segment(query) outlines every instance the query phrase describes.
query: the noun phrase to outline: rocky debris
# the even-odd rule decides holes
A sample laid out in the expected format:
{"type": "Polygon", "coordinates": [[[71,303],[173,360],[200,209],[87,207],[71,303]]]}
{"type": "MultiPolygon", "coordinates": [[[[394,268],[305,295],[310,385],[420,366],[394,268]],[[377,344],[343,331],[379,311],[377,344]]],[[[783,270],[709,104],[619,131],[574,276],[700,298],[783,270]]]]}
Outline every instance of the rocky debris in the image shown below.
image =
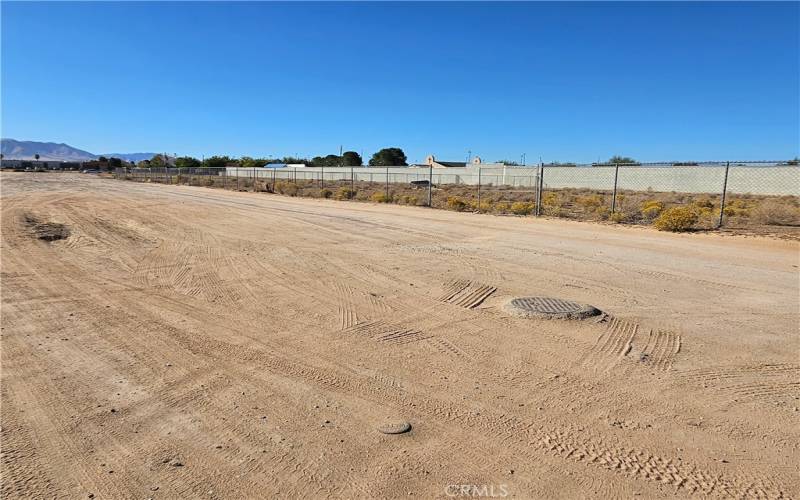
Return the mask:
{"type": "Polygon", "coordinates": [[[52,222],[42,222],[32,215],[29,214],[24,217],[24,223],[34,237],[42,241],[51,242],[68,238],[70,235],[70,230],[66,225],[52,222]]]}

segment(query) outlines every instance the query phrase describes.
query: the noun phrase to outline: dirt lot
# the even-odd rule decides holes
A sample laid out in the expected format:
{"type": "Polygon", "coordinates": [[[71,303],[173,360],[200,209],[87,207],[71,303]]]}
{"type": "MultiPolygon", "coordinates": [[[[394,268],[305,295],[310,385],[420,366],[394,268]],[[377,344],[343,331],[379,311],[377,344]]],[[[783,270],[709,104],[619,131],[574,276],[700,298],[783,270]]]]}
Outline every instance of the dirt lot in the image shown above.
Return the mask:
{"type": "Polygon", "coordinates": [[[3,497],[138,498],[445,497],[477,492],[521,498],[584,497],[790,497],[800,495],[800,370],[798,330],[798,242],[701,234],[673,235],[642,228],[437,211],[429,209],[124,182],[77,174],[3,174],[2,185],[2,488],[3,497]],[[544,295],[593,304],[607,315],[581,321],[526,319],[509,316],[501,306],[514,296],[544,295]],[[376,429],[386,422],[410,422],[412,431],[392,436],[376,429]]]}

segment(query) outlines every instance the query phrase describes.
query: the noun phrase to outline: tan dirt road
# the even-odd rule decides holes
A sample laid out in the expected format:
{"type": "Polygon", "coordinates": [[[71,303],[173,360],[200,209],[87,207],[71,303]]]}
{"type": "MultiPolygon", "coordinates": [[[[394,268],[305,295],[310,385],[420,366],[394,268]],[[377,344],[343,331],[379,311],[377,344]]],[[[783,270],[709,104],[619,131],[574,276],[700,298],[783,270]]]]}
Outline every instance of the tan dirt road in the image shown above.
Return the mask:
{"type": "Polygon", "coordinates": [[[133,498],[446,498],[465,484],[474,491],[519,498],[706,497],[771,498],[800,496],[800,369],[798,327],[800,246],[795,242],[711,235],[670,235],[644,229],[318,200],[180,186],[138,184],[83,175],[2,173],[2,497],[133,498]],[[502,307],[511,297],[540,294],[593,304],[607,315],[581,322],[510,317],[502,307]],[[376,431],[383,422],[409,421],[412,431],[394,436],[376,431]]]}

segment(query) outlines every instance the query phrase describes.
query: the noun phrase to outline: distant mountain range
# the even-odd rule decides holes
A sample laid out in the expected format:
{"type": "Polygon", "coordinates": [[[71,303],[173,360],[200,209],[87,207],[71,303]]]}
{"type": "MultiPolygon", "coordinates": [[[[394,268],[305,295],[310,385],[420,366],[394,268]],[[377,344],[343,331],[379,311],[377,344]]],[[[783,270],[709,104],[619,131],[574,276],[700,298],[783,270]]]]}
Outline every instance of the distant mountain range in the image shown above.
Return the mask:
{"type": "Polygon", "coordinates": [[[40,160],[47,161],[65,161],[78,162],[96,159],[100,156],[113,157],[135,162],[151,158],[157,153],[110,153],[96,154],[70,146],[64,143],[28,141],[20,141],[13,139],[0,139],[0,151],[3,155],[3,159],[13,159],[34,160],[36,153],[40,155],[40,160]]]}

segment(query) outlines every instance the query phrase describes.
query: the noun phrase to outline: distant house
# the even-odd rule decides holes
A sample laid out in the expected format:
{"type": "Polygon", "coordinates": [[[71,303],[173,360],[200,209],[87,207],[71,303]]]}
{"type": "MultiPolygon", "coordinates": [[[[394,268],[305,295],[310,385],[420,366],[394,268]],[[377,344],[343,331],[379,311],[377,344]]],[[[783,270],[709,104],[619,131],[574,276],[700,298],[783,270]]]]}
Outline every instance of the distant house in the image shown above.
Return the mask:
{"type": "Polygon", "coordinates": [[[70,162],[46,160],[35,160],[13,159],[2,159],[0,162],[0,168],[5,169],[23,169],[27,168],[34,169],[58,170],[67,169],[76,169],[81,166],[79,162],[70,162]]]}
{"type": "Polygon", "coordinates": [[[436,159],[434,155],[427,156],[424,164],[420,164],[410,165],[414,167],[452,168],[466,168],[482,166],[483,167],[502,167],[502,163],[483,163],[481,158],[477,156],[473,158],[470,162],[463,162],[441,161],[436,159]]]}

